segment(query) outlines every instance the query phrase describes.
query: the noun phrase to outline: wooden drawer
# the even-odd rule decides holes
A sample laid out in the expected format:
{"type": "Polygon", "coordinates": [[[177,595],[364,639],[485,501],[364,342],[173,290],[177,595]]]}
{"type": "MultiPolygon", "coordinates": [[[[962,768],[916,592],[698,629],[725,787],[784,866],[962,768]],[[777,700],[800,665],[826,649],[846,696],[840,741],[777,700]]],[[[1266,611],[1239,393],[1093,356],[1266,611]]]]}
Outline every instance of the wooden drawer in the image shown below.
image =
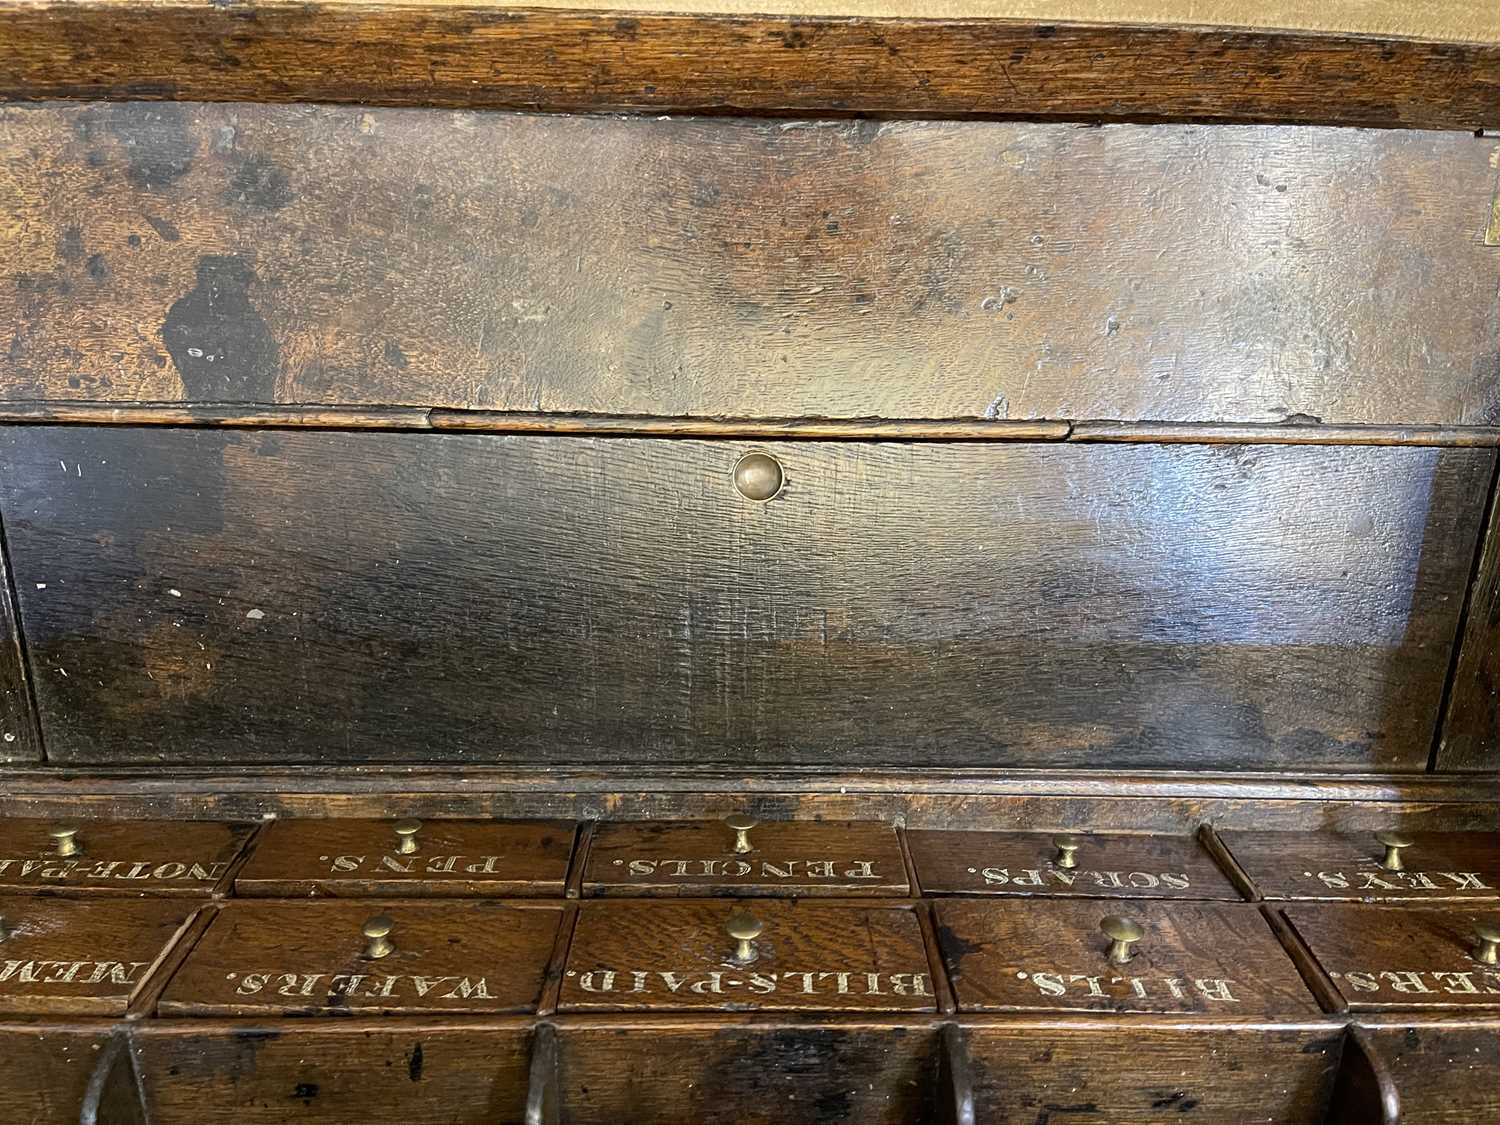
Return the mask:
{"type": "Polygon", "coordinates": [[[75,900],[35,897],[0,897],[0,1014],[60,1014],[123,1016],[145,998],[154,969],[195,911],[190,904],[162,899],[120,900],[75,900]]]}
{"type": "Polygon", "coordinates": [[[94,1120],[80,1117],[90,1082],[109,1045],[109,1026],[61,1026],[48,1023],[16,1023],[0,1024],[0,1056],[3,1060],[4,1081],[0,1083],[0,1120],[28,1125],[79,1125],[81,1119],[91,1125],[116,1125],[116,1121],[101,1116],[94,1120]]]}
{"type": "Polygon", "coordinates": [[[1061,833],[926,831],[907,832],[907,840],[919,884],[924,893],[1125,898],[1241,899],[1224,874],[1194,838],[1116,833],[1061,833]]]}
{"type": "Polygon", "coordinates": [[[1092,901],[1007,899],[979,901],[946,901],[936,904],[939,944],[961,1011],[1084,1011],[1180,1014],[1199,1013],[1245,1020],[1309,1017],[1319,1010],[1292,963],[1256,907],[1246,904],[1139,901],[1125,907],[1092,901]],[[1125,933],[1139,934],[1122,949],[1112,936],[1125,933]],[[1111,959],[1116,953],[1130,957],[1122,963],[1111,959]],[[1133,923],[1134,929],[1119,929],[1121,922],[1133,923]]]}
{"type": "Polygon", "coordinates": [[[164,991],[158,1010],[165,1015],[224,1016],[479,1013],[535,1010],[562,915],[562,907],[523,900],[511,903],[491,901],[424,903],[409,900],[386,902],[227,902],[164,991]]]}
{"type": "Polygon", "coordinates": [[[872,822],[772,822],[759,825],[753,818],[735,815],[722,822],[690,821],[600,824],[594,833],[584,877],[585,896],[652,895],[853,895],[902,896],[911,892],[899,843],[893,826],[872,822]]]}
{"type": "Polygon", "coordinates": [[[726,900],[659,902],[633,901],[583,903],[567,959],[559,1011],[806,1011],[933,1011],[936,1003],[919,922],[909,907],[868,905],[852,900],[761,900],[744,904],[726,900]]]}
{"type": "Polygon", "coordinates": [[[407,820],[301,819],[276,821],[265,830],[252,855],[235,879],[235,893],[244,896],[447,896],[562,895],[575,835],[574,823],[557,821],[407,820]]]}
{"type": "Polygon", "coordinates": [[[1407,907],[1348,905],[1295,905],[1284,908],[1284,915],[1330,979],[1344,1005],[1355,1012],[1394,1009],[1500,1009],[1500,907],[1427,909],[1407,907]],[[1486,948],[1492,961],[1480,960],[1486,948]]]}
{"type": "Polygon", "coordinates": [[[1405,832],[1394,830],[1362,833],[1221,832],[1219,837],[1262,895],[1271,900],[1354,900],[1367,901],[1500,899],[1500,834],[1479,832],[1405,832]]]}
{"type": "Polygon", "coordinates": [[[27,426],[0,429],[0,501],[48,753],[55,764],[206,764],[230,756],[267,762],[569,763],[615,769],[628,745],[634,766],[1013,767],[1425,770],[1494,451],[1388,447],[741,441],[461,434],[27,426]],[[782,490],[763,503],[739,491],[734,469],[751,454],[780,462],[782,490]]]}
{"type": "Polygon", "coordinates": [[[560,1034],[559,1100],[563,1125],[679,1125],[684,1122],[734,1121],[739,1125],[930,1125],[939,1120],[937,1037],[930,1025],[891,1018],[875,1022],[752,1024],[728,1015],[714,1025],[680,1026],[613,1021],[605,1028],[566,1027],[560,1034]]]}
{"type": "Polygon", "coordinates": [[[209,1023],[143,1026],[135,1034],[135,1049],[148,1121],[155,1125],[196,1125],[208,1119],[272,1125],[293,1121],[344,1125],[398,1121],[421,1125],[494,1125],[525,1120],[531,1030],[520,1025],[457,1026],[414,1018],[380,1022],[247,1023],[226,1027],[209,1023]]]}
{"type": "Polygon", "coordinates": [[[1343,1029],[1331,1024],[1231,1027],[1215,1022],[1202,1025],[1123,1019],[1109,1026],[1064,1020],[980,1025],[965,1030],[973,1091],[974,1121],[984,1125],[1070,1125],[1075,1122],[1097,1125],[1165,1125],[1169,1122],[1212,1122],[1218,1125],[1323,1125],[1341,1051],[1343,1029]]]}
{"type": "Polygon", "coordinates": [[[1359,1032],[1365,1047],[1399,1103],[1399,1125],[1473,1125],[1500,1120],[1500,1089],[1493,1080],[1500,1057],[1500,1020],[1447,1017],[1439,1019],[1424,1016],[1402,1024],[1395,1019],[1374,1024],[1360,1023],[1359,1032]]]}
{"type": "Polygon", "coordinates": [[[230,867],[251,834],[254,826],[203,821],[54,821],[18,818],[0,820],[0,892],[12,893],[45,889],[95,893],[192,895],[205,897],[227,886],[230,867]]]}

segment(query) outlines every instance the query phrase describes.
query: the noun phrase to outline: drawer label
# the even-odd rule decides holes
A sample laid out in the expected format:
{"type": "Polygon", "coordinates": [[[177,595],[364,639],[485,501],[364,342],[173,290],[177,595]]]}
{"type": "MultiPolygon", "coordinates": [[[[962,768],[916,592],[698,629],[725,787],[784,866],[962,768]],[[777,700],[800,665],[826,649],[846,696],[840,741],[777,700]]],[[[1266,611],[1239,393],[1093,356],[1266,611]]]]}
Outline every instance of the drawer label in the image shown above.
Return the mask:
{"type": "Polygon", "coordinates": [[[630,876],[691,879],[709,878],[756,879],[772,882],[817,880],[832,881],[879,880],[883,877],[876,869],[876,861],[862,860],[822,860],[790,859],[779,861],[763,859],[754,862],[738,859],[651,859],[613,860],[614,866],[623,866],[630,876]]]}
{"type": "Polygon", "coordinates": [[[135,985],[149,962],[26,960],[0,960],[0,984],[59,984],[84,986],[113,985],[135,985]]]}
{"type": "Polygon", "coordinates": [[[1426,891],[1441,892],[1494,890],[1492,886],[1484,881],[1479,873],[1467,872],[1429,872],[1409,871],[1395,872],[1383,869],[1376,871],[1302,871],[1302,878],[1316,881],[1326,888],[1334,890],[1377,891],[1426,891]]]}
{"type": "Polygon", "coordinates": [[[1368,994],[1385,992],[1407,995],[1500,995],[1500,971],[1492,969],[1468,969],[1464,970],[1398,971],[1364,971],[1330,972],[1329,976],[1347,986],[1350,993],[1368,994]]]}
{"type": "Polygon", "coordinates": [[[64,881],[71,879],[101,881],[111,880],[172,882],[180,880],[217,881],[227,869],[229,863],[163,862],[76,858],[66,859],[0,858],[0,875],[28,879],[64,881]]]}
{"type": "Polygon", "coordinates": [[[1016,869],[992,867],[977,868],[969,867],[967,873],[979,875],[987,885],[1040,888],[1055,886],[1070,888],[1080,885],[1112,890],[1127,889],[1153,889],[1166,888],[1184,890],[1190,888],[1191,883],[1187,873],[1091,870],[1080,868],[1069,870],[1058,868],[1036,869],[1016,869]]]}
{"type": "Polygon", "coordinates": [[[372,868],[374,873],[417,874],[443,875],[448,874],[499,874],[504,857],[495,855],[473,856],[456,855],[423,857],[385,854],[377,857],[372,864],[366,855],[320,855],[319,861],[328,864],[328,873],[345,875],[360,873],[372,868]]]}
{"type": "Polygon", "coordinates": [[[1035,986],[1041,995],[1055,997],[1133,999],[1170,998],[1179,1002],[1199,998],[1211,1003],[1236,1004],[1242,1002],[1233,990],[1239,986],[1234,980],[1221,978],[1199,978],[1116,976],[1017,971],[1016,977],[1035,986]]]}
{"type": "Polygon", "coordinates": [[[741,993],[754,996],[794,993],[800,995],[896,996],[931,997],[929,976],[924,973],[880,973],[849,971],[796,972],[716,971],[569,970],[566,975],[576,979],[582,991],[595,994],[664,995],[688,993],[722,995],[741,993]]]}
{"type": "Polygon", "coordinates": [[[321,998],[335,1003],[341,999],[492,999],[486,978],[451,975],[317,973],[231,972],[225,978],[235,984],[235,996],[271,995],[290,998],[321,998]]]}

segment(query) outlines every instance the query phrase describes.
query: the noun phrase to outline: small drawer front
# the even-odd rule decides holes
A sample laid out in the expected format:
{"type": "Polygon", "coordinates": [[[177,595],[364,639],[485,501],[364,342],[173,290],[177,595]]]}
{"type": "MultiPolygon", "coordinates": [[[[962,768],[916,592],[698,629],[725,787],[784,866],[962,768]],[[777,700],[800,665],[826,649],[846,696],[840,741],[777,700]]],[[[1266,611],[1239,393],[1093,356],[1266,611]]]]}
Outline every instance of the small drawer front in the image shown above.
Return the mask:
{"type": "Polygon", "coordinates": [[[1392,830],[1360,833],[1221,832],[1219,837],[1262,895],[1269,900],[1390,901],[1500,899],[1500,835],[1488,833],[1407,833],[1392,830]]]}
{"type": "Polygon", "coordinates": [[[1500,907],[1428,909],[1349,905],[1288,906],[1283,913],[1334,984],[1347,1007],[1356,1011],[1396,1009],[1500,1009],[1500,907]]]}
{"type": "Polygon", "coordinates": [[[933,1011],[936,1004],[920,926],[910,909],[894,906],[865,906],[857,903],[761,900],[746,904],[723,900],[695,902],[595,902],[582,905],[565,971],[560,1007],[564,1011],[722,1010],[933,1011]]]}
{"type": "MultiPolygon", "coordinates": [[[[0,1083],[0,1120],[15,1125],[78,1125],[89,1082],[106,1049],[109,1035],[103,1027],[91,1030],[64,1029],[43,1024],[0,1029],[0,1059],[4,1059],[4,1081],[0,1083]]],[[[101,1116],[97,1125],[117,1125],[101,1116]]]]}
{"type": "Polygon", "coordinates": [[[343,1125],[390,1122],[454,1125],[493,1125],[525,1120],[531,1032],[518,1028],[471,1028],[434,1026],[427,1021],[403,1020],[361,1030],[323,1025],[250,1027],[232,1033],[181,1026],[144,1025],[136,1035],[136,1056],[149,1121],[154,1125],[199,1125],[206,1120],[231,1120],[242,1125],[282,1125],[289,1121],[343,1125]]]}
{"type": "Polygon", "coordinates": [[[227,902],[163,993],[159,1011],[176,1015],[284,1015],[382,1013],[490,1013],[535,1010],[561,916],[561,906],[521,902],[414,903],[408,902],[227,902]]]}
{"type": "Polygon", "coordinates": [[[925,893],[941,894],[1240,900],[1231,883],[1197,841],[1189,837],[1119,834],[932,831],[908,831],[907,838],[919,884],[925,893]]]}
{"type": "Polygon", "coordinates": [[[1240,1029],[1144,1026],[1081,1027],[1019,1026],[974,1028],[966,1033],[974,1094],[974,1121],[989,1125],[1074,1125],[1164,1125],[1168,1122],[1269,1123],[1276,1125],[1320,1125],[1324,1123],[1341,1049],[1342,1029],[1335,1026],[1240,1029]]]}
{"type": "Polygon", "coordinates": [[[253,826],[200,821],[57,821],[19,818],[0,821],[0,893],[62,890],[91,893],[152,894],[207,896],[226,885],[231,866],[253,831],[253,826]]]}
{"type": "Polygon", "coordinates": [[[1138,902],[1127,908],[1087,901],[1005,899],[989,901],[942,902],[936,906],[940,949],[962,1011],[1100,1011],[1162,1013],[1202,1013],[1241,1018],[1298,1018],[1317,1013],[1317,1005],[1257,908],[1250,905],[1138,902]]]}
{"type": "Polygon", "coordinates": [[[121,900],[76,900],[36,897],[13,897],[0,900],[0,1014],[62,1014],[120,1016],[127,1012],[160,959],[194,911],[192,904],[162,899],[121,900]]]}
{"type": "Polygon", "coordinates": [[[585,871],[584,890],[588,896],[653,895],[850,895],[903,896],[911,892],[896,832],[893,826],[871,822],[777,822],[758,824],[752,818],[731,816],[723,821],[601,824],[596,830],[585,871]]]}
{"type": "Polygon", "coordinates": [[[1361,1033],[1378,1063],[1383,1065],[1399,1096],[1401,1125],[1468,1125],[1500,1121],[1500,1089],[1494,1081],[1496,1064],[1500,1061],[1500,1021],[1446,1021],[1441,1023],[1361,1028],[1361,1033]]]}
{"type": "Polygon", "coordinates": [[[236,894],[248,897],[293,895],[360,896],[562,896],[576,832],[572,822],[548,821],[303,819],[279,821],[269,826],[235,881],[236,894]]]}

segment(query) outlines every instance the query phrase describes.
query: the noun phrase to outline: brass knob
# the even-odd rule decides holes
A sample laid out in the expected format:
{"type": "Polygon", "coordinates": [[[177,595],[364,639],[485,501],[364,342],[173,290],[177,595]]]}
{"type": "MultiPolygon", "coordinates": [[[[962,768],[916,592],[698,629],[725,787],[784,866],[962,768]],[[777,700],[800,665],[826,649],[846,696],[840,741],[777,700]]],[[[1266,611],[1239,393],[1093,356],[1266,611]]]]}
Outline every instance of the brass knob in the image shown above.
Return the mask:
{"type": "Polygon", "coordinates": [[[1377,834],[1376,839],[1384,847],[1385,852],[1379,866],[1389,871],[1401,871],[1405,869],[1404,863],[1400,854],[1403,849],[1412,846],[1413,841],[1408,837],[1402,834],[1393,832],[1382,832],[1377,834]]]}
{"type": "Polygon", "coordinates": [[[1080,837],[1073,835],[1059,835],[1053,837],[1052,843],[1058,849],[1058,853],[1053,862],[1057,867],[1065,869],[1072,869],[1077,867],[1076,851],[1081,847],[1082,841],[1080,837]]]}
{"type": "Polygon", "coordinates": [[[785,482],[785,475],[782,467],[777,459],[765,453],[756,452],[747,454],[736,463],[733,474],[735,486],[745,498],[760,502],[769,501],[781,492],[785,482]]]}
{"type": "Polygon", "coordinates": [[[63,857],[71,857],[81,854],[83,850],[77,838],[79,830],[77,826],[69,825],[59,825],[49,829],[49,835],[56,843],[56,855],[63,857]]]}
{"type": "Polygon", "coordinates": [[[393,827],[398,839],[396,850],[397,854],[409,855],[417,853],[418,847],[416,836],[422,825],[422,821],[415,819],[404,819],[396,822],[393,827]]]}
{"type": "Polygon", "coordinates": [[[1109,961],[1116,964],[1125,964],[1135,956],[1131,946],[1143,938],[1144,930],[1140,924],[1131,919],[1114,915],[1104,917],[1100,924],[1100,930],[1111,940],[1106,955],[1109,961]]]}
{"type": "Polygon", "coordinates": [[[1500,965],[1500,925],[1488,922],[1479,922],[1475,924],[1474,931],[1479,943],[1474,954],[1475,960],[1488,965],[1500,965]]]}
{"type": "Polygon", "coordinates": [[[389,937],[393,927],[392,919],[388,915],[381,914],[368,919],[362,927],[362,933],[366,940],[366,945],[362,956],[368,960],[376,960],[384,958],[394,952],[396,947],[389,937]]]}
{"type": "Polygon", "coordinates": [[[763,924],[757,919],[744,910],[739,910],[730,916],[726,924],[726,933],[737,942],[733,960],[739,964],[747,964],[756,960],[759,956],[753,941],[763,932],[763,924]]]}
{"type": "Polygon", "coordinates": [[[725,818],[724,822],[735,834],[733,849],[736,854],[747,854],[753,851],[753,846],[749,838],[749,832],[759,824],[756,819],[744,814],[733,814],[725,818]]]}

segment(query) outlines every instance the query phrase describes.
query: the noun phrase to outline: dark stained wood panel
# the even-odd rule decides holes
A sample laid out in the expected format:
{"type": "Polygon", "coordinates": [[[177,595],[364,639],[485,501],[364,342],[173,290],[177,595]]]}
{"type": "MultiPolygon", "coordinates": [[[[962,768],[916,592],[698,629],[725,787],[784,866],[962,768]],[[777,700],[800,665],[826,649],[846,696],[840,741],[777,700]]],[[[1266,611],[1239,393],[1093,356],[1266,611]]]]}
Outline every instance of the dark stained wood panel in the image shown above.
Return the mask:
{"type": "Polygon", "coordinates": [[[1,491],[51,758],[61,762],[370,761],[801,764],[1366,769],[1424,768],[1491,454],[1476,450],[694,442],[417,434],[331,434],[27,427],[0,432],[1,491]],[[730,479],[738,457],[757,448],[782,459],[787,488],[766,505],[744,499],[730,479]]]}
{"type": "Polygon", "coordinates": [[[1500,1094],[1492,1078],[1500,1055],[1500,1020],[1414,1020],[1403,1027],[1394,1016],[1388,1023],[1362,1030],[1373,1055],[1384,1065],[1399,1095],[1401,1125],[1471,1125],[1476,1122],[1500,1120],[1500,1094]]]}
{"type": "Polygon", "coordinates": [[[7,399],[394,405],[707,417],[1070,418],[1267,423],[1489,424],[1500,420],[1500,252],[1481,243],[1496,188],[1499,139],[1461,134],[1287,128],[904,121],[783,122],[709,118],[636,119],[297,106],[123,103],[0,107],[0,196],[15,219],[0,247],[0,397],[7,399]]]}
{"type": "MultiPolygon", "coordinates": [[[[940,115],[1074,116],[1091,119],[1168,117],[1308,121],[1475,129],[1495,123],[1500,107],[1495,42],[1441,42],[1391,32],[1414,22],[1370,19],[1360,35],[1212,27],[1195,6],[1179,6],[1178,19],[1198,26],[1137,26],[1005,19],[871,17],[863,4],[852,17],[833,6],[799,15],[682,14],[496,7],[478,3],[312,3],[241,8],[202,0],[145,8],[97,0],[8,1],[0,9],[8,33],[0,48],[0,94],[10,97],[107,96],[599,108],[879,112],[940,115]]],[[[1478,14],[1467,25],[1484,31],[1478,14]]]]}
{"type": "Polygon", "coordinates": [[[34,762],[42,759],[42,749],[27,682],[28,674],[21,646],[20,628],[16,616],[5,553],[0,552],[0,762],[34,762]]]}
{"type": "MultiPolygon", "coordinates": [[[[43,1023],[27,1024],[18,1022],[0,1027],[0,1055],[4,1060],[5,1081],[0,1084],[0,1111],[7,1121],[38,1125],[78,1125],[90,1077],[108,1045],[108,1028],[52,1025],[43,1023]]],[[[112,1121],[102,1120],[97,1125],[114,1125],[112,1121]]]]}
{"type": "MultiPolygon", "coordinates": [[[[1491,772],[1500,767],[1500,493],[1493,486],[1483,548],[1479,556],[1469,597],[1460,648],[1435,761],[1437,770],[1491,772]]],[[[1500,215],[1500,196],[1496,212],[1500,215]]]]}

